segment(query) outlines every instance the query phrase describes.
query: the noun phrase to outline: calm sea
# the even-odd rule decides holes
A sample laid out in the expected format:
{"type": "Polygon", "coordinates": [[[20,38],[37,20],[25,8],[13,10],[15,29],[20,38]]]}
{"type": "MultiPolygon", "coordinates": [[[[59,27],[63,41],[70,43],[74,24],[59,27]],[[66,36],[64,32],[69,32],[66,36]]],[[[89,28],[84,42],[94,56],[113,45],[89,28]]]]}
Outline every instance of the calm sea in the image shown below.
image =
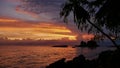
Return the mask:
{"type": "Polygon", "coordinates": [[[79,48],[81,47],[77,48],[68,47],[64,48],[57,47],[43,46],[30,46],[26,45],[28,46],[0,46],[0,68],[45,68],[45,66],[51,64],[49,63],[53,63],[53,62],[58,60],[62,58],[67,58],[65,59],[70,60],[76,56],[80,55],[81,54],[85,55],[85,57],[88,57],[86,58],[91,59],[97,57],[100,52],[103,51],[111,49],[115,49],[116,48],[108,47],[100,47],[95,49],[83,48],[79,48]]]}

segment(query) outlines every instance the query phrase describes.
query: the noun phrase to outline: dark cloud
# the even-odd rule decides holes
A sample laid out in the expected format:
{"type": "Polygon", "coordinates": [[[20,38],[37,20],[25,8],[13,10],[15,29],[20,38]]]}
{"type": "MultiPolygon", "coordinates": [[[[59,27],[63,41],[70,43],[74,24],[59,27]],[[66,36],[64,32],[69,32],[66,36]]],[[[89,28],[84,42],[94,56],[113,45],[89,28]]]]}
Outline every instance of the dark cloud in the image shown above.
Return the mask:
{"type": "Polygon", "coordinates": [[[38,14],[44,12],[48,12],[53,13],[51,12],[55,13],[54,12],[59,10],[62,3],[64,3],[65,0],[24,0],[20,1],[23,3],[20,5],[21,8],[27,11],[30,11],[38,14]]]}
{"type": "Polygon", "coordinates": [[[48,19],[49,17],[50,20],[60,22],[60,19],[59,14],[61,5],[66,1],[64,0],[21,0],[21,3],[18,7],[25,11],[31,12],[39,15],[40,16],[44,17],[44,19],[47,18],[48,19]]]}

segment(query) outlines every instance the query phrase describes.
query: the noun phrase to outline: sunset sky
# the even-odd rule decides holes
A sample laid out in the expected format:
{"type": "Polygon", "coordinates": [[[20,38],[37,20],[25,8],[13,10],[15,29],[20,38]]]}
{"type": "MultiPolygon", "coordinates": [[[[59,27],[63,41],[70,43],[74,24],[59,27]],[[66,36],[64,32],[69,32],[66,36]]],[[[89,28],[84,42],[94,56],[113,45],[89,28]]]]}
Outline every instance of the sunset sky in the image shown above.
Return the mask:
{"type": "MultiPolygon", "coordinates": [[[[69,24],[65,24],[62,20],[59,15],[61,4],[65,2],[65,0],[0,0],[0,37],[6,37],[11,40],[18,39],[22,40],[23,39],[27,39],[40,40],[38,39],[45,40],[60,40],[64,39],[78,41],[76,40],[81,40],[88,39],[92,37],[94,36],[92,35],[88,35],[85,33],[80,32],[74,24],[71,23],[73,23],[72,20],[68,21],[70,22],[69,24]]],[[[71,18],[72,18],[71,16],[70,20],[71,18]]]]}

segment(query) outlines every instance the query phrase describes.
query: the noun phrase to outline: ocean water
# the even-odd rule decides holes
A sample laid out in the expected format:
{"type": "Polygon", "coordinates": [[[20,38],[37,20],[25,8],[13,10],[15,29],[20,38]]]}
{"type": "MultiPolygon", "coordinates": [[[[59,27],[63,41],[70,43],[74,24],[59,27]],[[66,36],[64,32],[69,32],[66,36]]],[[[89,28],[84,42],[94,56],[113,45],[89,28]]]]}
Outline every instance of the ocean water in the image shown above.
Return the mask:
{"type": "Polygon", "coordinates": [[[54,62],[62,58],[66,58],[66,61],[70,60],[79,55],[82,54],[88,59],[92,59],[98,56],[99,53],[106,50],[113,50],[116,48],[110,47],[99,47],[95,49],[83,48],[78,47],[80,48],[65,47],[67,48],[58,47],[42,46],[30,46],[26,45],[28,46],[0,46],[0,68],[45,68],[45,66],[49,65],[49,64],[54,62]]]}

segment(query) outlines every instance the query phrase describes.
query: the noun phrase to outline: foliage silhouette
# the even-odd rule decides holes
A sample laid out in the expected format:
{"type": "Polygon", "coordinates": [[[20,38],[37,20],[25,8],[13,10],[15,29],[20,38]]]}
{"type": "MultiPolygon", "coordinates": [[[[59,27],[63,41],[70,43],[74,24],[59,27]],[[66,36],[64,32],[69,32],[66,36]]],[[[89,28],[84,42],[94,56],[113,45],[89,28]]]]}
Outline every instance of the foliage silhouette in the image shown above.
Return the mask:
{"type": "Polygon", "coordinates": [[[119,2],[116,0],[112,1],[114,0],[97,0],[93,1],[87,0],[67,0],[65,4],[64,2],[62,9],[60,13],[61,19],[63,16],[64,21],[66,22],[69,20],[67,19],[68,17],[71,13],[72,11],[74,21],[75,23],[81,31],[87,30],[88,32],[92,32],[96,34],[94,35],[99,35],[100,33],[105,36],[113,43],[116,48],[117,46],[117,49],[120,49],[117,45],[115,41],[106,33],[105,34],[104,29],[107,29],[108,31],[109,32],[116,36],[119,36],[120,28],[120,12],[119,8],[120,10],[119,2]]]}
{"type": "Polygon", "coordinates": [[[95,40],[90,40],[86,42],[82,41],[81,42],[79,46],[80,47],[84,47],[95,48],[99,46],[95,40]]]}
{"type": "Polygon", "coordinates": [[[87,42],[87,46],[90,47],[98,47],[99,46],[96,41],[92,40],[91,40],[87,42]]]}
{"type": "Polygon", "coordinates": [[[87,43],[83,41],[82,40],[79,46],[83,47],[87,47],[87,43]]]}

